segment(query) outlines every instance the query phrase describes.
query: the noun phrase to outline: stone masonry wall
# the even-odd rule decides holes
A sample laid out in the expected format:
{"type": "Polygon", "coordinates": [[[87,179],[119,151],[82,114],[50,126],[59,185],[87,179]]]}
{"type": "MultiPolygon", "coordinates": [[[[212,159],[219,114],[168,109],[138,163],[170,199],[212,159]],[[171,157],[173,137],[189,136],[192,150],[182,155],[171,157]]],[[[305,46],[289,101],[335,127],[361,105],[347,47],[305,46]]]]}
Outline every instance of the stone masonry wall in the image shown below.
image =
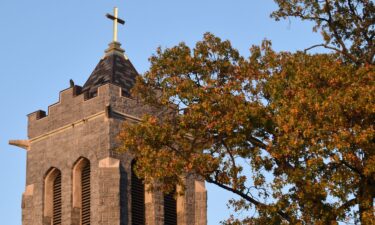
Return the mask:
{"type": "MultiPolygon", "coordinates": [[[[98,95],[90,99],[85,99],[84,95],[79,93],[79,87],[70,88],[60,92],[59,102],[48,107],[48,115],[40,110],[28,115],[28,134],[30,145],[27,155],[27,166],[26,189],[23,195],[22,205],[23,225],[43,225],[43,212],[44,178],[48,170],[52,167],[60,169],[62,178],[62,225],[77,224],[77,209],[73,210],[72,201],[72,170],[75,163],[81,156],[90,160],[91,170],[91,225],[124,225],[131,224],[130,207],[131,200],[130,191],[131,179],[130,172],[132,156],[127,153],[123,154],[116,151],[118,144],[116,137],[124,120],[136,122],[145,113],[157,113],[151,107],[141,105],[138,101],[121,96],[121,87],[109,84],[98,87],[98,95]]],[[[205,192],[195,193],[194,180],[188,182],[191,189],[187,194],[184,205],[184,212],[179,212],[183,221],[178,225],[202,225],[206,224],[205,216],[206,212],[198,213],[199,210],[205,210],[206,204],[205,192]]],[[[147,224],[162,224],[163,217],[162,194],[151,193],[151,198],[146,198],[146,212],[147,224]]]]}
{"type": "MultiPolygon", "coordinates": [[[[91,167],[91,212],[104,212],[102,213],[91,213],[91,217],[93,224],[103,224],[98,221],[105,216],[105,210],[100,205],[100,201],[103,201],[103,189],[101,189],[102,181],[100,178],[104,173],[99,167],[99,161],[109,156],[109,123],[105,113],[105,109],[110,99],[109,90],[109,85],[104,85],[99,90],[99,95],[95,98],[85,100],[83,95],[74,96],[74,88],[67,89],[61,92],[59,102],[49,107],[49,112],[46,117],[42,111],[38,111],[29,115],[28,133],[30,144],[30,149],[27,155],[27,171],[26,186],[33,185],[34,188],[32,198],[29,196],[24,196],[23,212],[24,215],[23,224],[41,225],[43,222],[43,211],[44,177],[46,173],[51,167],[55,167],[61,171],[62,179],[62,223],[66,225],[74,223],[72,219],[72,170],[75,162],[81,157],[85,157],[90,161],[91,167]],[[33,215],[31,219],[28,215],[33,215]]],[[[117,167],[117,178],[115,170],[109,177],[119,180],[119,171],[117,167]]],[[[119,211],[119,205],[116,210],[110,209],[113,211],[119,211]]]]}

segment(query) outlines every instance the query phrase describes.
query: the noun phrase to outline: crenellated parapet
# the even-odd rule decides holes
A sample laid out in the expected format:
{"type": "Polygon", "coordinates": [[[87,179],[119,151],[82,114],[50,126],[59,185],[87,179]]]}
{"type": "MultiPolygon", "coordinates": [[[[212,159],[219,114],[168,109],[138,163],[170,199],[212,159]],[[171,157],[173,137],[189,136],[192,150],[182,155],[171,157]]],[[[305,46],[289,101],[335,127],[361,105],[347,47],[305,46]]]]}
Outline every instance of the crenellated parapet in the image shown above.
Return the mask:
{"type": "Polygon", "coordinates": [[[53,104],[48,107],[48,113],[42,110],[36,111],[28,115],[28,136],[30,140],[68,126],[73,126],[80,123],[83,123],[96,116],[104,115],[108,117],[115,115],[124,119],[127,117],[132,120],[136,120],[142,117],[146,113],[152,113],[154,110],[150,107],[145,105],[134,99],[124,96],[122,88],[110,83],[98,87],[97,93],[94,97],[88,98],[86,92],[81,92],[81,86],[75,86],[64,90],[60,92],[58,103],[53,104]]]}

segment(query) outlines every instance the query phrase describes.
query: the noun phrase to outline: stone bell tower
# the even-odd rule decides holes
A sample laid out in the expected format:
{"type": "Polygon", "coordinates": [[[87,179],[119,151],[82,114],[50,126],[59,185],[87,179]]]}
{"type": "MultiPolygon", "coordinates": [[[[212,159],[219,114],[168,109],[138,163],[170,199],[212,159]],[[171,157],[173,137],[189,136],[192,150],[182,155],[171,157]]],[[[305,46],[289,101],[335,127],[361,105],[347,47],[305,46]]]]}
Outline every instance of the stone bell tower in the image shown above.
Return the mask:
{"type": "Polygon", "coordinates": [[[165,195],[159,191],[147,192],[142,181],[134,174],[132,166],[134,159],[129,153],[117,153],[116,137],[124,121],[138,122],[145,113],[157,113],[151,107],[141,104],[132,98],[130,91],[138,74],[117,41],[117,23],[124,23],[117,15],[116,7],[114,15],[106,15],[114,21],[114,38],[105,54],[83,86],[74,85],[72,81],[70,87],[60,92],[59,101],[48,107],[48,115],[45,111],[39,110],[28,115],[28,140],[13,140],[9,143],[27,150],[27,162],[26,185],[22,200],[22,225],[178,225],[203,225],[207,224],[206,213],[206,192],[204,182],[193,177],[186,177],[186,194],[175,199],[172,195],[165,195]]]}

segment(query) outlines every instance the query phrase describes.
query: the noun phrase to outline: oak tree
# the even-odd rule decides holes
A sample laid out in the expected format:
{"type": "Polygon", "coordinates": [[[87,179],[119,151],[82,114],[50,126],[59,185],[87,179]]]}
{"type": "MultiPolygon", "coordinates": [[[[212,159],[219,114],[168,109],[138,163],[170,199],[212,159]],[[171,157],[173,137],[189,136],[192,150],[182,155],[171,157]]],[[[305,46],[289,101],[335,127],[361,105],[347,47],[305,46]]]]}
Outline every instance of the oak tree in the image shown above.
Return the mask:
{"type": "Polygon", "coordinates": [[[277,18],[295,16],[316,22],[315,29],[321,31],[325,39],[324,47],[332,49],[332,53],[312,55],[302,51],[295,53],[273,51],[269,41],[264,41],[261,46],[252,46],[250,57],[244,58],[231,44],[209,33],[192,49],[183,43],[171,48],[157,50],[156,54],[150,58],[151,68],[137,82],[133,92],[138,99],[159,109],[158,115],[145,115],[140,123],[125,123],[119,138],[121,142],[120,150],[133,152],[137,158],[136,171],[150,185],[157,181],[163,191],[172,191],[175,185],[183,185],[183,177],[190,174],[198,175],[208,182],[233,193],[239,197],[229,202],[235,210],[257,210],[243,219],[232,217],[223,223],[230,224],[336,224],[340,221],[359,221],[363,224],[370,224],[374,221],[375,169],[374,121],[375,117],[374,52],[372,41],[374,33],[373,13],[374,6],[371,1],[323,1],[276,1],[281,8],[272,15],[277,18]],[[343,14],[347,14],[349,19],[343,23],[343,14]]]}

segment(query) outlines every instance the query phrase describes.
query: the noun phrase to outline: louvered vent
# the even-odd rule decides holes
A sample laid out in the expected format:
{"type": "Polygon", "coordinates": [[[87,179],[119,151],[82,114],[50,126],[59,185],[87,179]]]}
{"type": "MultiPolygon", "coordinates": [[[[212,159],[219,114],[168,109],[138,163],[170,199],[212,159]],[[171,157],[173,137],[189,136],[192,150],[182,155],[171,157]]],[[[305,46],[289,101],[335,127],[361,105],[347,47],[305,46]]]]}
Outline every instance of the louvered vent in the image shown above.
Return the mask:
{"type": "Polygon", "coordinates": [[[90,225],[90,165],[91,164],[87,163],[82,170],[82,178],[81,182],[82,186],[82,199],[81,204],[82,202],[81,209],[81,225],[90,225]]]}
{"type": "Polygon", "coordinates": [[[61,204],[61,173],[58,173],[58,174],[55,179],[53,185],[53,225],[61,225],[61,204]]]}
{"type": "Polygon", "coordinates": [[[164,225],[177,225],[177,218],[176,205],[176,201],[174,197],[174,192],[172,192],[164,196],[164,225]]]}
{"type": "Polygon", "coordinates": [[[132,209],[132,225],[144,225],[145,223],[145,213],[144,194],[144,185],[141,179],[138,178],[135,174],[133,170],[134,168],[134,162],[132,165],[131,185],[131,189],[132,209]]]}

